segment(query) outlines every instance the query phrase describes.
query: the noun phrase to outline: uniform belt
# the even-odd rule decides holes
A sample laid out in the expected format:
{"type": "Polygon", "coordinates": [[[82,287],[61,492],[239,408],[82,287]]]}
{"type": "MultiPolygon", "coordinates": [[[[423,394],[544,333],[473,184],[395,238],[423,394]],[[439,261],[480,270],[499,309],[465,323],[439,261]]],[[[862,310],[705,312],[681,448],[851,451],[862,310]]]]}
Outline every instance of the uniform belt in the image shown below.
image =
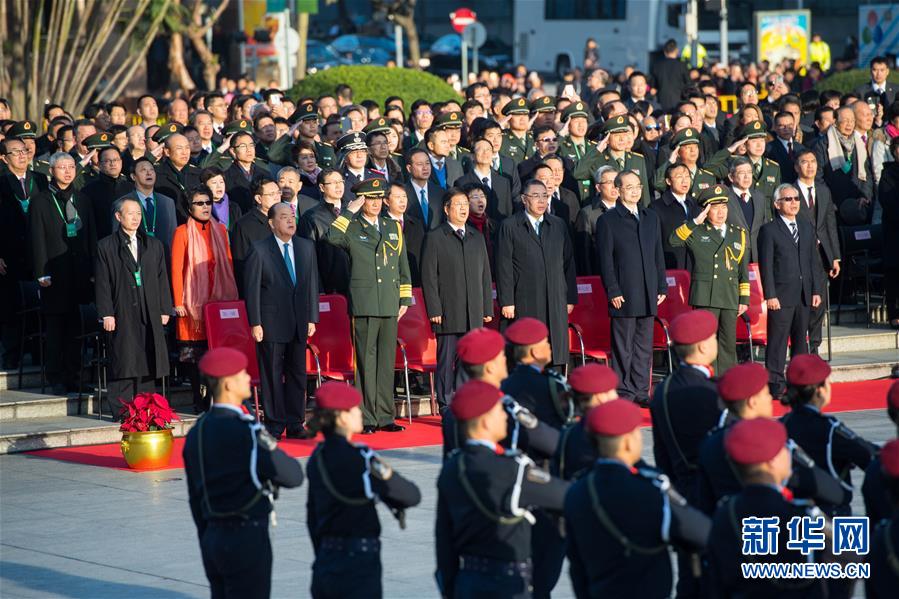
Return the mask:
{"type": "Polygon", "coordinates": [[[269,517],[259,519],[229,518],[213,519],[207,520],[207,525],[213,527],[229,528],[250,527],[267,527],[269,523],[269,517]]]}
{"type": "Polygon", "coordinates": [[[322,538],[320,548],[339,552],[353,552],[368,553],[379,552],[381,548],[381,544],[379,539],[375,537],[340,537],[328,536],[322,538]]]}
{"type": "Polygon", "coordinates": [[[532,562],[529,560],[519,562],[498,560],[491,558],[463,555],[461,557],[460,570],[465,571],[481,573],[491,575],[518,577],[530,579],[532,575],[532,562]]]}

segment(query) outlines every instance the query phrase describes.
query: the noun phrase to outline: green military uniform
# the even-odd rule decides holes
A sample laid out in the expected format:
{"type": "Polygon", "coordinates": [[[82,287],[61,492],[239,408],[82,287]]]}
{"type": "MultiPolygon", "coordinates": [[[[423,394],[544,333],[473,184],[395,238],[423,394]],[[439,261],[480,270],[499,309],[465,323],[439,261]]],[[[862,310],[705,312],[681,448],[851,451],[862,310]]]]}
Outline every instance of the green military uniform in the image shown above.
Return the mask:
{"type": "MultiPolygon", "coordinates": [[[[29,121],[20,121],[15,123],[7,129],[6,136],[11,139],[18,139],[23,141],[26,139],[36,139],[36,128],[35,124],[29,121]]],[[[48,160],[35,156],[31,163],[27,167],[28,171],[45,176],[49,181],[50,173],[49,164],[48,160]]],[[[8,165],[3,161],[0,165],[0,174],[4,173],[8,171],[8,165]]]]}
{"type": "Polygon", "coordinates": [[[778,163],[766,157],[761,157],[758,163],[753,163],[753,189],[760,191],[768,201],[768,207],[773,210],[774,193],[777,187],[781,185],[781,171],[778,163]]]}
{"type": "MultiPolygon", "coordinates": [[[[641,207],[648,207],[650,200],[650,189],[647,176],[645,160],[641,154],[633,152],[624,152],[622,156],[618,158],[614,157],[611,150],[607,149],[600,153],[596,147],[589,149],[586,155],[577,162],[573,175],[577,180],[588,180],[592,181],[598,168],[605,165],[611,166],[620,172],[627,170],[631,170],[639,176],[642,186],[641,207]]],[[[603,126],[603,133],[608,135],[629,130],[629,124],[626,116],[618,116],[606,121],[603,126]]]]}
{"type": "MultiPolygon", "coordinates": [[[[688,195],[698,203],[699,197],[704,191],[717,185],[718,181],[726,175],[726,156],[722,157],[719,151],[705,167],[698,167],[691,171],[691,187],[688,195]]],[[[675,153],[681,145],[700,144],[699,133],[694,129],[688,128],[680,131],[674,136],[671,142],[671,146],[675,153]]],[[[671,163],[666,161],[657,167],[654,180],[654,188],[660,192],[664,192],[667,188],[665,173],[671,163]]]]}
{"type": "MultiPolygon", "coordinates": [[[[559,148],[556,153],[568,158],[575,165],[596,146],[595,142],[584,139],[579,145],[568,135],[559,137],[559,148]]],[[[574,118],[585,118],[589,125],[593,120],[584,103],[577,102],[571,104],[562,111],[561,121],[565,123],[574,118]]],[[[594,194],[591,176],[578,180],[579,197],[582,204],[586,204],[594,194]]]]}
{"type": "MultiPolygon", "coordinates": [[[[291,165],[291,147],[294,143],[291,134],[285,134],[275,140],[267,149],[267,158],[269,162],[283,166],[291,165]]],[[[334,149],[329,143],[318,141],[313,141],[317,165],[323,169],[336,167],[337,159],[334,149]]],[[[305,103],[298,107],[288,119],[288,123],[292,125],[300,121],[314,119],[318,122],[320,118],[313,103],[305,103]]]]}
{"type": "MultiPolygon", "coordinates": [[[[724,224],[724,236],[706,220],[697,226],[692,219],[688,221],[673,231],[668,241],[673,247],[686,246],[693,256],[693,267],[691,275],[690,305],[712,312],[718,320],[718,357],[714,366],[717,373],[721,374],[736,363],[736,322],[739,305],[749,306],[750,288],[748,271],[749,253],[749,233],[738,225],[724,224]]],[[[727,190],[719,184],[702,191],[699,201],[701,209],[711,204],[727,204],[727,190]]]]}
{"type": "MultiPolygon", "coordinates": [[[[80,158],[77,154],[77,150],[73,149],[72,153],[75,160],[76,168],[76,176],[72,183],[74,189],[80,190],[99,174],[99,172],[90,161],[87,165],[81,166],[80,158]]],[[[99,132],[84,139],[83,144],[89,151],[97,150],[97,153],[106,148],[112,147],[112,136],[105,132],[99,132]]]]}
{"type": "MultiPolygon", "coordinates": [[[[526,132],[525,136],[519,137],[514,134],[508,129],[503,132],[503,138],[501,147],[499,153],[510,158],[517,164],[533,155],[535,151],[535,147],[533,137],[530,131],[526,132]]],[[[503,108],[502,111],[503,116],[510,116],[516,114],[530,114],[530,108],[526,99],[522,97],[511,99],[503,108]]]]}
{"type": "MultiPolygon", "coordinates": [[[[379,217],[377,228],[360,215],[345,210],[332,222],[327,234],[327,241],[347,251],[351,261],[349,300],[356,360],[355,386],[362,392],[364,400],[362,406],[364,425],[368,427],[381,427],[394,425],[395,412],[393,388],[399,306],[412,305],[411,278],[402,228],[399,222],[383,216],[379,217]]],[[[357,184],[352,191],[358,196],[365,196],[366,200],[386,197],[388,189],[382,179],[368,179],[357,184]]]]}

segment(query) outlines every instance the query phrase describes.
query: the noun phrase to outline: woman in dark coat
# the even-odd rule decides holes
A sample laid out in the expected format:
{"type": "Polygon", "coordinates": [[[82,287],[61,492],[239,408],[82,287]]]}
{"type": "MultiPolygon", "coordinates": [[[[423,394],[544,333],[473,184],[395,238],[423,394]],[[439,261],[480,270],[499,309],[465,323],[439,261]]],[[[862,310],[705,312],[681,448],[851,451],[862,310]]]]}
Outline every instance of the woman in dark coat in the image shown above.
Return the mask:
{"type": "Polygon", "coordinates": [[[890,146],[890,153],[892,161],[884,164],[878,189],[878,198],[881,204],[882,210],[883,243],[886,297],[888,316],[891,326],[895,329],[899,329],[899,137],[892,139],[890,146]]]}

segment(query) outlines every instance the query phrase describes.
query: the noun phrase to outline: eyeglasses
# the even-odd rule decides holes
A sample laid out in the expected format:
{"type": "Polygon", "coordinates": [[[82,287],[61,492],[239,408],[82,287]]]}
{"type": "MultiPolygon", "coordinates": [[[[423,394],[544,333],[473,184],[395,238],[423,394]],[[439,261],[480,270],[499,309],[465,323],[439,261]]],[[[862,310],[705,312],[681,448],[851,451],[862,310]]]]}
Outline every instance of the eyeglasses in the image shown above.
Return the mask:
{"type": "Polygon", "coordinates": [[[644,125],[644,129],[648,131],[658,130],[662,129],[660,125],[656,124],[657,125],[644,125]]]}
{"type": "Polygon", "coordinates": [[[115,164],[120,163],[122,162],[121,158],[110,158],[112,159],[108,159],[100,161],[100,164],[115,164]]]}
{"type": "Polygon", "coordinates": [[[642,190],[643,186],[642,184],[637,184],[635,185],[631,185],[625,186],[621,188],[623,191],[628,193],[642,190]]]}
{"type": "Polygon", "coordinates": [[[280,196],[281,194],[281,190],[273,192],[263,193],[257,194],[261,197],[273,197],[280,196]]]}
{"type": "Polygon", "coordinates": [[[467,201],[463,203],[457,202],[449,204],[449,207],[454,208],[461,208],[468,207],[469,203],[467,201]]]}
{"type": "Polygon", "coordinates": [[[541,138],[537,140],[538,142],[545,143],[552,143],[557,141],[557,137],[544,137],[546,138],[541,138]]]}
{"type": "Polygon", "coordinates": [[[240,150],[254,149],[257,145],[254,143],[245,143],[234,146],[235,149],[240,150]]]}
{"type": "Polygon", "coordinates": [[[194,206],[209,206],[213,205],[213,201],[209,200],[210,201],[204,201],[192,202],[193,207],[194,206]]]}
{"type": "Polygon", "coordinates": [[[17,149],[15,150],[11,150],[6,152],[7,157],[8,156],[22,156],[27,154],[27,150],[21,149],[17,149]]]}
{"type": "Polygon", "coordinates": [[[433,111],[429,109],[425,110],[416,110],[415,113],[416,115],[421,116],[429,115],[433,115],[433,111]]]}
{"type": "Polygon", "coordinates": [[[537,193],[539,194],[522,194],[526,197],[539,200],[547,200],[549,197],[549,195],[545,193],[541,194],[537,193]]]}
{"type": "Polygon", "coordinates": [[[788,202],[797,201],[797,202],[801,199],[797,196],[785,196],[778,199],[781,201],[790,201],[788,202]]]}
{"type": "Polygon", "coordinates": [[[337,185],[341,185],[345,183],[342,180],[340,181],[325,182],[321,185],[328,186],[337,185]]]}

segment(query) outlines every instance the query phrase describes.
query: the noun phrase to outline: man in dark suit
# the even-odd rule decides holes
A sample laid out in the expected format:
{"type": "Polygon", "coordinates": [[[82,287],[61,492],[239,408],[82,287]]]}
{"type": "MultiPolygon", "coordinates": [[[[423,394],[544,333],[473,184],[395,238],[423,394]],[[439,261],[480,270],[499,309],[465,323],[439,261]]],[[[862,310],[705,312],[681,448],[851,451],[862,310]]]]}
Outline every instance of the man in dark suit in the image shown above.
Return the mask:
{"type": "Polygon", "coordinates": [[[467,173],[454,182],[454,186],[462,187],[470,183],[481,183],[488,190],[487,201],[487,213],[491,219],[499,221],[511,215],[514,210],[514,202],[511,185],[509,178],[502,176],[493,168],[494,152],[491,142],[483,138],[479,138],[474,143],[471,161],[471,167],[467,173]]]}
{"type": "Polygon", "coordinates": [[[430,181],[444,190],[451,186],[453,182],[463,175],[463,171],[461,162],[450,157],[451,146],[448,140],[448,134],[445,128],[440,128],[433,125],[425,134],[425,144],[431,165],[430,181]]]}
{"type": "Polygon", "coordinates": [[[409,201],[406,187],[399,179],[389,182],[389,192],[384,201],[384,215],[400,223],[405,241],[411,279],[413,287],[420,287],[422,283],[421,271],[422,267],[422,252],[426,234],[423,224],[415,217],[409,214],[409,201]]]}
{"type": "MultiPolygon", "coordinates": [[[[818,168],[815,153],[809,149],[804,149],[797,155],[795,168],[798,175],[796,186],[801,196],[799,217],[807,219],[812,225],[816,234],[819,263],[823,281],[825,272],[832,280],[840,274],[841,256],[836,219],[836,209],[829,189],[823,181],[815,179],[818,168]]],[[[827,311],[827,302],[823,302],[821,306],[812,309],[809,324],[809,351],[816,354],[822,341],[822,325],[824,316],[827,311]]]]}
{"type": "Polygon", "coordinates": [[[795,159],[805,147],[795,139],[796,126],[793,114],[788,112],[778,112],[774,118],[774,129],[775,137],[773,141],[768,142],[765,155],[779,164],[781,171],[781,181],[785,183],[794,183],[796,179],[796,171],[794,167],[795,159]]]}
{"type": "Polygon", "coordinates": [[[177,224],[176,209],[174,199],[154,190],[155,183],[157,178],[156,169],[150,160],[144,157],[140,157],[134,163],[130,177],[134,185],[134,190],[121,197],[137,199],[140,203],[142,208],[142,215],[141,228],[147,235],[155,238],[162,242],[166,251],[167,261],[170,261],[172,241],[177,224]]]}
{"type": "Polygon", "coordinates": [[[618,191],[614,184],[618,172],[613,166],[603,165],[597,171],[593,177],[597,182],[595,186],[596,193],[590,203],[581,208],[575,221],[574,234],[574,249],[578,276],[599,275],[598,257],[596,252],[595,237],[596,221],[608,210],[614,209],[618,196],[618,191]]]}
{"type": "Polygon", "coordinates": [[[268,220],[268,210],[275,204],[281,201],[281,193],[277,183],[270,179],[260,179],[255,182],[251,192],[256,206],[240,218],[230,236],[231,247],[236,281],[239,293],[243,294],[245,290],[243,279],[245,264],[254,243],[259,240],[270,237],[271,229],[268,220]]]}
{"type": "Polygon", "coordinates": [[[763,193],[759,190],[753,188],[753,166],[747,157],[734,157],[731,162],[729,168],[729,177],[731,185],[728,189],[728,202],[729,206],[727,223],[740,226],[747,231],[750,237],[750,262],[758,262],[758,236],[761,226],[770,221],[772,217],[770,205],[763,193]]]}
{"type": "Polygon", "coordinates": [[[784,369],[788,339],[791,345],[791,356],[808,353],[806,338],[811,308],[817,308],[821,303],[823,280],[817,254],[815,230],[807,219],[798,218],[801,200],[799,193],[793,185],[783,184],[775,192],[775,207],[777,214],[772,221],[764,225],[759,232],[759,267],[764,296],[768,307],[766,366],[768,370],[772,395],[781,396],[785,391],[784,369]]]}
{"type": "Polygon", "coordinates": [[[642,193],[639,175],[626,170],[618,175],[615,182],[619,192],[619,204],[600,218],[596,227],[597,251],[600,267],[600,275],[610,303],[612,366],[619,378],[619,396],[646,406],[649,402],[654,317],[657,313],[657,307],[667,296],[667,282],[659,219],[654,211],[638,208],[642,193]]]}
{"type": "Polygon", "coordinates": [[[568,363],[568,339],[567,316],[577,302],[574,259],[567,224],[558,217],[548,214],[549,196],[546,186],[540,181],[534,180],[524,186],[522,196],[523,210],[504,220],[499,231],[496,250],[496,272],[497,297],[504,319],[511,320],[526,317],[537,318],[549,327],[552,350],[552,365],[564,365],[568,363]]]}
{"type": "Polygon", "coordinates": [[[327,241],[327,232],[333,222],[340,213],[344,188],[344,179],[339,171],[329,168],[321,171],[318,177],[322,196],[319,204],[301,216],[298,223],[298,235],[312,241],[315,245],[321,281],[320,291],[327,294],[336,293],[345,295],[349,292],[350,272],[350,258],[345,250],[332,244],[327,241]]]}
{"type": "Polygon", "coordinates": [[[444,196],[443,207],[447,220],[427,235],[422,256],[422,289],[428,315],[437,338],[436,395],[441,414],[445,411],[456,388],[462,384],[461,369],[456,361],[456,344],[465,333],[493,320],[490,265],[484,238],[473,226],[466,224],[469,213],[469,201],[465,193],[457,187],[450,187],[444,196]]]}
{"type": "Polygon", "coordinates": [[[858,87],[855,91],[862,100],[869,94],[873,93],[879,96],[880,102],[885,109],[896,100],[897,92],[897,86],[887,80],[890,74],[889,63],[886,57],[882,56],[878,56],[871,59],[870,66],[871,80],[868,82],[858,87]]]}
{"type": "Polygon", "coordinates": [[[409,201],[407,213],[423,225],[426,231],[438,228],[443,220],[442,203],[443,189],[431,180],[432,166],[428,152],[419,148],[409,151],[406,168],[409,174],[409,180],[405,187],[409,201]]]}
{"type": "Polygon", "coordinates": [[[678,45],[673,39],[669,39],[664,45],[662,49],[664,56],[651,68],[651,74],[655,82],[658,102],[663,110],[671,110],[681,99],[681,93],[684,87],[690,83],[689,72],[684,62],[678,59],[678,45]]]}
{"type": "Polygon", "coordinates": [[[112,227],[115,221],[113,206],[115,200],[133,190],[134,186],[130,180],[122,174],[122,158],[117,148],[110,145],[99,150],[99,173],[87,182],[81,191],[88,199],[94,213],[94,220],[97,227],[98,240],[108,236],[117,228],[112,227]]]}
{"type": "MultiPolygon", "coordinates": [[[[261,166],[261,161],[256,159],[255,141],[253,135],[249,131],[241,129],[233,133],[230,139],[230,146],[229,151],[233,157],[233,161],[224,172],[224,176],[229,200],[237,203],[244,213],[251,211],[253,207],[253,186],[259,179],[270,178],[271,174],[268,168],[261,166]]],[[[231,133],[232,124],[225,128],[231,133]]]]}
{"type": "Polygon", "coordinates": [[[501,176],[507,179],[511,188],[511,196],[514,203],[519,198],[521,191],[521,181],[516,166],[516,162],[513,158],[500,153],[504,140],[502,128],[494,119],[476,119],[469,130],[469,139],[476,139],[483,138],[490,142],[493,148],[492,168],[501,176]]]}
{"type": "Polygon", "coordinates": [[[694,198],[690,196],[691,176],[688,168],[683,164],[678,162],[668,166],[666,170],[666,178],[667,188],[660,198],[650,203],[649,208],[657,214],[660,222],[662,243],[666,269],[675,269],[692,270],[692,257],[685,247],[673,247],[669,240],[671,233],[679,227],[688,219],[696,218],[700,211],[694,198]]]}
{"type": "Polygon", "coordinates": [[[277,440],[286,429],[288,438],[305,438],[306,344],[306,339],[314,333],[319,314],[319,278],[314,243],[296,236],[296,219],[289,204],[278,201],[268,211],[268,222],[273,234],[254,243],[246,264],[244,294],[246,298],[248,318],[257,347],[266,428],[277,440]]]}
{"type": "Polygon", "coordinates": [[[563,170],[560,161],[554,156],[536,167],[531,175],[533,179],[541,182],[546,186],[549,196],[549,206],[547,212],[562,219],[567,226],[566,230],[571,238],[573,236],[573,229],[580,207],[577,195],[569,190],[557,187],[557,182],[561,177],[561,173],[555,172],[563,170]]]}
{"type": "Polygon", "coordinates": [[[158,192],[171,198],[175,201],[179,225],[187,221],[188,191],[200,184],[200,169],[189,163],[190,155],[190,146],[188,140],[180,132],[165,138],[165,157],[156,166],[157,177],[154,189],[158,192]]]}

